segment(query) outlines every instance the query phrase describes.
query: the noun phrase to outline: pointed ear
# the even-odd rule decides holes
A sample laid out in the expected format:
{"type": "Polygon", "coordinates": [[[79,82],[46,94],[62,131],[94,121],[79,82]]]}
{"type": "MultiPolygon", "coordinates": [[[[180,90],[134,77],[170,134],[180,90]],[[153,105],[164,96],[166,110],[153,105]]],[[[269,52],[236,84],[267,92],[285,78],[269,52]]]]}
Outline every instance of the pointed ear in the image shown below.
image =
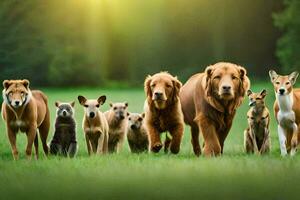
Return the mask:
{"type": "Polygon", "coordinates": [[[296,82],[297,78],[299,74],[296,70],[295,72],[292,72],[288,77],[292,84],[293,86],[296,82]]]}
{"type": "Polygon", "coordinates": [[[87,100],[84,96],[79,95],[78,98],[79,103],[82,105],[84,105],[87,100]]]}
{"type": "Polygon", "coordinates": [[[8,89],[11,84],[11,81],[9,80],[5,80],[4,79],[3,84],[4,89],[8,89]]]}
{"type": "Polygon", "coordinates": [[[247,96],[249,96],[253,93],[250,89],[248,90],[247,91],[247,96]]]}
{"type": "Polygon", "coordinates": [[[178,97],[179,95],[180,90],[182,86],[182,83],[176,78],[178,77],[174,77],[173,82],[172,80],[174,88],[174,92],[173,95],[174,93],[174,98],[178,97]]]}
{"type": "Polygon", "coordinates": [[[151,89],[150,84],[152,79],[151,75],[148,75],[145,80],[144,85],[144,90],[146,94],[147,97],[151,97],[148,99],[152,99],[151,96],[152,96],[151,91],[151,89]]]}
{"type": "Polygon", "coordinates": [[[104,95],[102,96],[100,96],[97,100],[100,105],[103,105],[104,104],[106,100],[106,96],[104,95]]]}
{"type": "Polygon", "coordinates": [[[56,101],[55,104],[56,107],[59,107],[60,103],[59,101],[56,101]]]}
{"type": "Polygon", "coordinates": [[[267,94],[267,92],[264,88],[260,93],[260,94],[262,97],[263,99],[267,94]]]}
{"type": "Polygon", "coordinates": [[[127,106],[128,108],[128,102],[124,102],[126,108],[127,106]]]}
{"type": "Polygon", "coordinates": [[[27,89],[29,88],[29,84],[30,84],[29,80],[25,79],[24,80],[23,78],[22,83],[27,89]]]}
{"type": "Polygon", "coordinates": [[[270,75],[271,82],[273,82],[278,78],[278,74],[273,70],[270,70],[269,73],[269,77],[270,75]]]}
{"type": "Polygon", "coordinates": [[[75,105],[75,101],[71,101],[73,102],[70,102],[71,107],[74,107],[75,105]]]}
{"type": "Polygon", "coordinates": [[[143,113],[141,114],[142,118],[145,118],[145,113],[143,113]]]}

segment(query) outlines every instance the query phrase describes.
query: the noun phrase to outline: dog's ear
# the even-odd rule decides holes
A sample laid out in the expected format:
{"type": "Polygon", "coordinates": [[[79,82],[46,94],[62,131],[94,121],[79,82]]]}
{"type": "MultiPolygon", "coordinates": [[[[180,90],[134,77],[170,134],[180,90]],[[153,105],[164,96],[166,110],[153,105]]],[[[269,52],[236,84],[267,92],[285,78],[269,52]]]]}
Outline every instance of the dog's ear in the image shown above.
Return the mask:
{"type": "Polygon", "coordinates": [[[151,75],[148,75],[145,80],[144,85],[144,90],[146,94],[147,97],[150,97],[147,99],[152,99],[151,96],[152,96],[151,92],[151,88],[150,84],[152,79],[151,75]]]}
{"type": "Polygon", "coordinates": [[[263,89],[260,93],[260,96],[261,94],[262,98],[266,98],[264,97],[268,94],[267,93],[266,89],[263,89]]]}
{"type": "Polygon", "coordinates": [[[243,67],[239,66],[238,68],[240,75],[240,79],[239,92],[239,96],[244,97],[246,93],[247,89],[248,91],[250,87],[250,81],[248,77],[247,76],[247,70],[243,67]]]}
{"type": "Polygon", "coordinates": [[[57,106],[58,108],[61,103],[58,101],[56,101],[55,104],[56,108],[57,106]]]}
{"type": "Polygon", "coordinates": [[[71,107],[74,107],[75,105],[75,101],[71,101],[73,102],[70,102],[71,107]]]}
{"type": "Polygon", "coordinates": [[[294,85],[296,82],[297,78],[299,74],[296,70],[295,72],[292,72],[288,77],[292,85],[294,85]]]}
{"type": "Polygon", "coordinates": [[[29,80],[25,79],[24,80],[23,78],[22,83],[26,89],[28,89],[30,84],[29,80]]]}
{"type": "Polygon", "coordinates": [[[106,100],[106,96],[104,95],[102,96],[100,96],[97,100],[100,105],[103,105],[104,104],[106,100]]]}
{"type": "Polygon", "coordinates": [[[124,102],[126,109],[128,106],[128,102],[124,102]]]}
{"type": "Polygon", "coordinates": [[[10,80],[5,80],[4,79],[3,84],[4,89],[8,89],[11,84],[12,84],[10,80]]]}
{"type": "Polygon", "coordinates": [[[173,96],[175,98],[177,98],[179,95],[180,90],[182,86],[182,84],[178,79],[177,77],[174,77],[173,81],[172,79],[174,89],[173,96]]]}
{"type": "Polygon", "coordinates": [[[269,76],[271,80],[271,82],[273,82],[278,78],[278,74],[273,70],[270,70],[269,72],[269,76]]]}
{"type": "Polygon", "coordinates": [[[250,89],[248,90],[247,91],[247,96],[249,96],[253,93],[250,89]]]}
{"type": "Polygon", "coordinates": [[[87,100],[84,96],[79,95],[78,98],[79,103],[82,105],[84,105],[87,100]]]}
{"type": "Polygon", "coordinates": [[[213,72],[213,66],[209,66],[205,69],[206,79],[206,84],[205,88],[206,96],[212,96],[212,92],[211,79],[213,72]]]}

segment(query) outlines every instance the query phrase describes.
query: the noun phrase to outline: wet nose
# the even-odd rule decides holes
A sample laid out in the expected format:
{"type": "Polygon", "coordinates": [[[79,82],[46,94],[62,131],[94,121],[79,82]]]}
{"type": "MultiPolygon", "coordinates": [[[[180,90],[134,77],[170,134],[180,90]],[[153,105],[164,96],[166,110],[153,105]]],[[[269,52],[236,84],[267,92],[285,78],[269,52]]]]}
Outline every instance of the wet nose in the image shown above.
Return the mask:
{"type": "Polygon", "coordinates": [[[280,90],[279,88],[279,93],[282,94],[286,93],[285,92],[285,89],[281,88],[280,90]]]}
{"type": "Polygon", "coordinates": [[[15,105],[17,106],[20,105],[20,101],[15,101],[15,105]]]}
{"type": "Polygon", "coordinates": [[[221,87],[223,88],[222,89],[225,91],[229,91],[231,88],[231,86],[225,85],[221,87]]]}
{"type": "Polygon", "coordinates": [[[137,127],[135,125],[131,125],[131,129],[136,129],[137,127]]]}
{"type": "Polygon", "coordinates": [[[63,115],[66,116],[67,112],[65,111],[63,111],[63,115]]]}
{"type": "Polygon", "coordinates": [[[156,98],[161,98],[163,94],[162,92],[155,92],[154,94],[156,98]]]}
{"type": "Polygon", "coordinates": [[[92,112],[89,114],[90,118],[94,118],[95,117],[95,113],[93,112],[92,112]]]}

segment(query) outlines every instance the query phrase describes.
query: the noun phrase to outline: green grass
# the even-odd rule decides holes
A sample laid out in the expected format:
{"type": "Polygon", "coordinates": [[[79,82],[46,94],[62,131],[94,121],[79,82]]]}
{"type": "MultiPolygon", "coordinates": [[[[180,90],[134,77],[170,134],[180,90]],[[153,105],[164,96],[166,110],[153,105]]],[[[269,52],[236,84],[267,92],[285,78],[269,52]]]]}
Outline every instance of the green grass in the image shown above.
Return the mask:
{"type": "MultiPolygon", "coordinates": [[[[224,156],[216,158],[197,158],[193,155],[190,140],[189,130],[186,126],[184,137],[179,155],[152,154],[132,155],[129,151],[127,141],[120,155],[96,156],[88,157],[81,126],[83,109],[76,101],[77,136],[79,144],[79,153],[75,159],[68,159],[52,157],[47,159],[42,156],[40,160],[27,161],[24,157],[26,138],[24,134],[18,134],[18,147],[21,157],[19,161],[13,161],[3,122],[0,123],[0,199],[77,199],[81,198],[88,199],[152,199],[156,198],[167,199],[213,199],[217,198],[224,199],[283,199],[296,198],[299,193],[300,165],[300,154],[294,157],[281,158],[280,156],[275,122],[273,117],[272,104],[274,100],[273,90],[270,83],[260,83],[253,86],[253,91],[259,91],[263,88],[268,88],[267,104],[272,113],[271,129],[272,149],[270,155],[264,156],[246,155],[243,150],[243,130],[247,127],[246,114],[248,108],[246,100],[237,113],[230,133],[225,143],[224,156]]],[[[107,102],[128,101],[130,112],[142,112],[144,100],[144,92],[139,89],[126,90],[92,89],[83,88],[79,89],[43,89],[49,98],[52,123],[55,117],[55,100],[66,101],[76,100],[78,93],[94,99],[103,94],[107,95],[107,102]]],[[[108,109],[108,102],[100,109],[104,111],[108,109]]],[[[53,124],[48,139],[50,142],[53,132],[53,124]]]]}

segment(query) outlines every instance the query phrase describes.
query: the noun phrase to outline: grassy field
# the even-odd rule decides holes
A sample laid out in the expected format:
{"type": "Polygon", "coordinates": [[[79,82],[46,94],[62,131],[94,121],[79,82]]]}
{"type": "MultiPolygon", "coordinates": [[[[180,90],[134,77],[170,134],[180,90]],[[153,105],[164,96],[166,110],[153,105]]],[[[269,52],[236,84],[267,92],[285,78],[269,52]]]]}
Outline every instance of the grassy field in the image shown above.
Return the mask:
{"type": "MultiPolygon", "coordinates": [[[[98,88],[92,89],[83,88],[77,89],[43,89],[49,98],[51,113],[51,121],[55,119],[55,100],[66,101],[76,100],[77,137],[79,144],[79,152],[76,159],[68,159],[52,157],[29,161],[24,159],[26,139],[24,134],[18,134],[18,147],[22,158],[18,161],[13,161],[5,131],[4,122],[0,122],[0,199],[122,199],[202,199],[287,199],[296,198],[300,193],[298,183],[300,179],[300,155],[284,158],[280,157],[276,126],[273,115],[272,106],[274,96],[271,84],[267,82],[252,86],[253,91],[260,91],[263,87],[268,90],[267,102],[272,114],[271,129],[272,149],[270,155],[260,157],[253,155],[246,155],[243,150],[243,131],[246,127],[246,113],[248,108],[246,100],[236,115],[232,129],[225,143],[224,155],[221,157],[208,159],[203,157],[197,158],[193,155],[190,140],[189,128],[186,127],[180,155],[166,155],[162,152],[158,154],[150,154],[134,155],[130,154],[126,140],[123,151],[118,155],[98,156],[88,157],[81,126],[83,114],[83,109],[77,102],[77,95],[81,94],[93,99],[103,94],[107,95],[107,102],[129,101],[129,112],[142,112],[144,97],[143,91],[139,89],[125,90],[111,90],[98,88]]],[[[104,111],[108,109],[108,102],[100,109],[104,111]]],[[[48,139],[49,142],[53,133],[53,125],[48,139]]]]}

